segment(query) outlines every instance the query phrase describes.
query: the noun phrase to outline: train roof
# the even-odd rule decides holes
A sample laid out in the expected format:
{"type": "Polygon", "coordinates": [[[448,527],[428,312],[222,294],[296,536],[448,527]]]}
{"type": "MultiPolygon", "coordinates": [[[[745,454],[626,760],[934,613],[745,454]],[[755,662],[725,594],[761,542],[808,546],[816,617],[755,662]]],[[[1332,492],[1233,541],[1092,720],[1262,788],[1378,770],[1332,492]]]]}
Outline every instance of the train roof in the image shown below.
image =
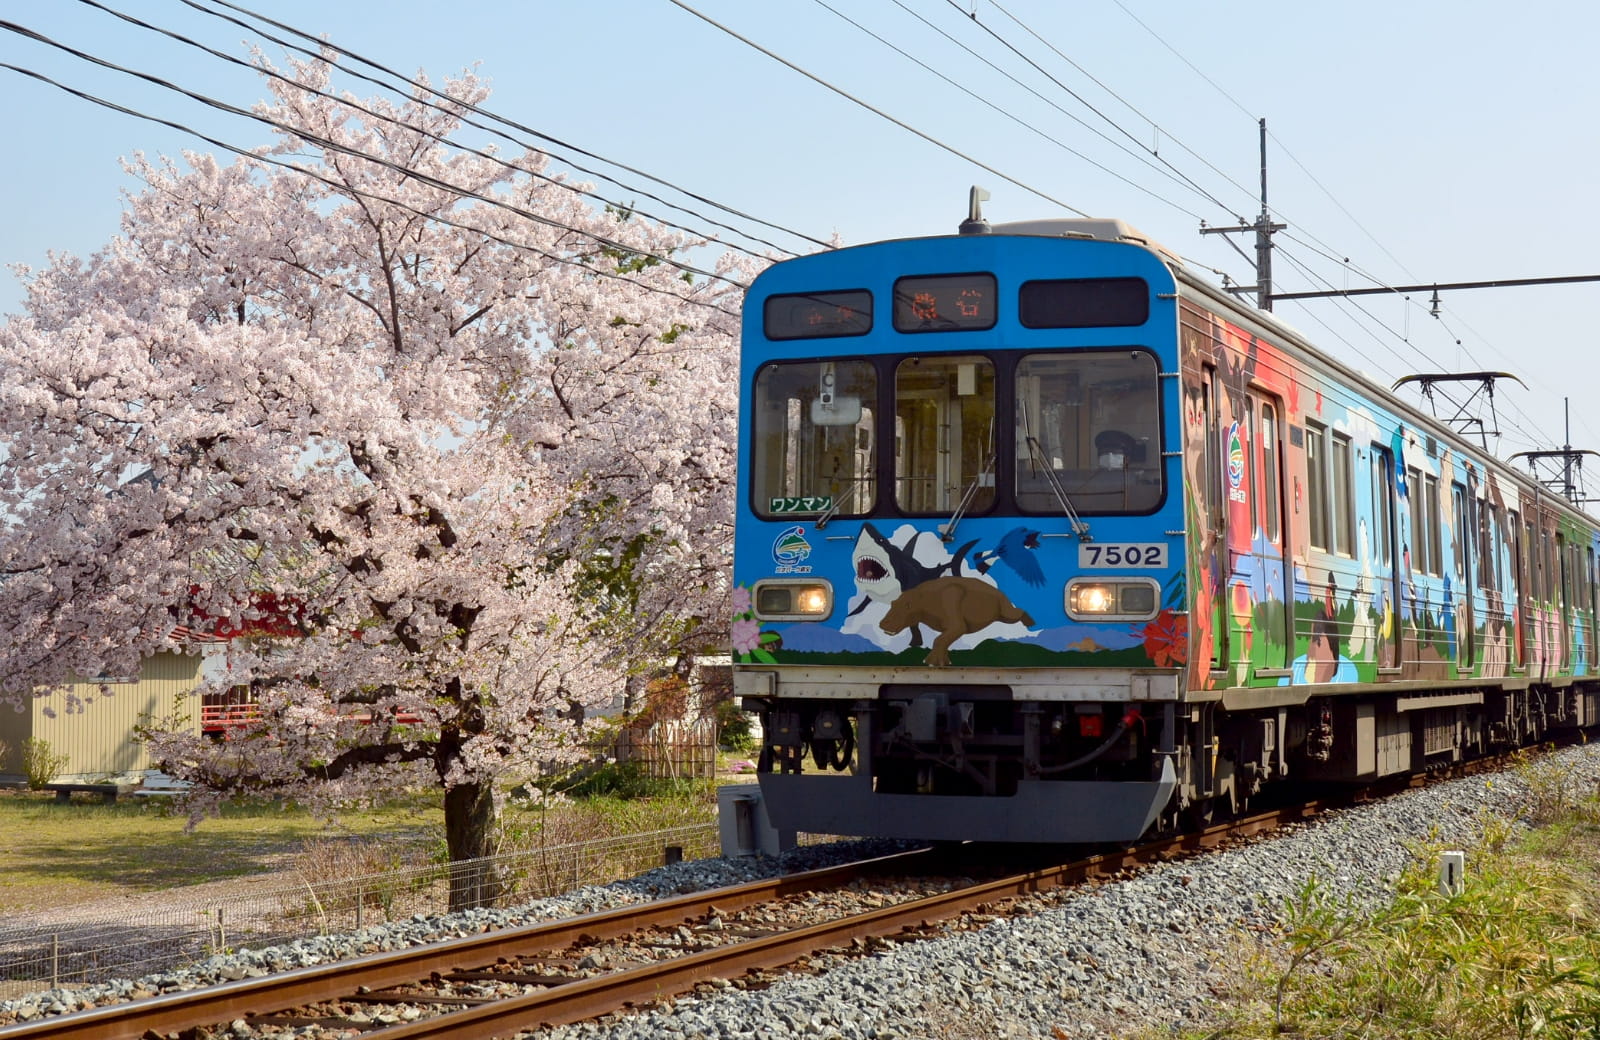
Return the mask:
{"type": "Polygon", "coordinates": [[[990,233],[995,234],[1078,238],[1129,243],[1142,246],[1162,256],[1168,263],[1181,266],[1182,260],[1180,256],[1126,222],[1115,218],[1050,218],[1009,222],[991,225],[990,233]]]}

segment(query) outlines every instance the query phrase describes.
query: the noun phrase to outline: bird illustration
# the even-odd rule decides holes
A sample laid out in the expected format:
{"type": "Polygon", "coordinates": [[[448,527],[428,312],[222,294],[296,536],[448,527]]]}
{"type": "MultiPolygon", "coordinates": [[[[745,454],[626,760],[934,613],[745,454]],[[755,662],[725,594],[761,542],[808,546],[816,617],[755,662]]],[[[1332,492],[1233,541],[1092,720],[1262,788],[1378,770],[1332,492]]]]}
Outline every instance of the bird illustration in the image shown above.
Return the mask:
{"type": "Polygon", "coordinates": [[[1045,584],[1045,576],[1037,560],[1030,550],[1038,549],[1040,532],[1023,527],[1018,527],[1006,533],[995,548],[982,550],[973,555],[972,560],[979,573],[986,574],[996,561],[1003,562],[1028,585],[1037,587],[1045,584]]]}

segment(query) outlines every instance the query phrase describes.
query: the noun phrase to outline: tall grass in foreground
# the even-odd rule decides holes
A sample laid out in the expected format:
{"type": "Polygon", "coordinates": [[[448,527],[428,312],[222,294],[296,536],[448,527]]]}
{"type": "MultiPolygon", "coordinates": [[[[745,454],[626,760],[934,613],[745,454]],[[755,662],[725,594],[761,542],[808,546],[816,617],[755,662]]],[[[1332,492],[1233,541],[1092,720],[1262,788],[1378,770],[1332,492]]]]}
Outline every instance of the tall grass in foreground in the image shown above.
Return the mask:
{"type": "Polygon", "coordinates": [[[1221,1027],[1207,1036],[1457,1040],[1600,1037],[1600,805],[1571,772],[1544,762],[1524,766],[1520,774],[1530,792],[1521,821],[1487,820],[1480,845],[1469,852],[1464,883],[1454,894],[1438,891],[1438,847],[1419,848],[1390,900],[1376,910],[1334,897],[1314,882],[1304,887],[1288,905],[1282,943],[1259,950],[1221,1027]]]}

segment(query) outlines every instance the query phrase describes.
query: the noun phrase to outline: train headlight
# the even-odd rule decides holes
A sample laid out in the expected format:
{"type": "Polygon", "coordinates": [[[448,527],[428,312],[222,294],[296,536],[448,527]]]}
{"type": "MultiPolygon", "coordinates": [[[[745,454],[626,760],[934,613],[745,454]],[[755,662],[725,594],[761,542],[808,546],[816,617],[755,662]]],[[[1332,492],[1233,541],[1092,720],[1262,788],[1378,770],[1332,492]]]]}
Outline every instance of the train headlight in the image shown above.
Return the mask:
{"type": "Polygon", "coordinates": [[[1082,621],[1138,621],[1153,618],[1157,612],[1158,588],[1155,580],[1147,578],[1087,579],[1080,578],[1068,582],[1065,595],[1065,609],[1070,618],[1082,621]]]}
{"type": "Polygon", "coordinates": [[[833,602],[832,588],[828,582],[813,580],[773,580],[757,582],[753,591],[754,615],[761,620],[772,621],[776,620],[815,621],[824,619],[831,614],[833,602]]]}

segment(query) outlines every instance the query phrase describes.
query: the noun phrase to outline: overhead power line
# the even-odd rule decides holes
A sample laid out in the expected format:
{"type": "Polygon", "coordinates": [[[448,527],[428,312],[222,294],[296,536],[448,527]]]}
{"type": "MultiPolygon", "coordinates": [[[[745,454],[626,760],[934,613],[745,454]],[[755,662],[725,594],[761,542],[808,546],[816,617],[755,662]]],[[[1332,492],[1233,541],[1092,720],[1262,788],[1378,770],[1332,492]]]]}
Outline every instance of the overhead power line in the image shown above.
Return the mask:
{"type": "MultiPolygon", "coordinates": [[[[318,135],[306,128],[283,124],[259,114],[187,89],[157,76],[126,67],[61,43],[35,31],[6,20],[0,20],[0,28],[61,50],[80,59],[175,92],[222,112],[259,122],[323,148],[382,166],[425,185],[500,208],[538,224],[581,235],[606,248],[648,257],[687,273],[745,288],[747,284],[667,256],[651,253],[599,234],[575,227],[482,193],[318,135]]],[[[231,151],[260,159],[264,157],[209,138],[185,128],[187,132],[231,151]]],[[[79,96],[143,118],[152,118],[87,94],[65,88],[79,96]]],[[[10,65],[4,67],[62,86],[50,78],[10,65]]],[[[302,168],[279,163],[287,168],[305,172],[302,168]]]]}
{"type": "MultiPolygon", "coordinates": [[[[152,24],[93,0],[79,0],[79,2],[151,32],[164,36],[223,61],[282,82],[298,90],[324,98],[376,120],[404,127],[450,148],[478,156],[511,171],[537,179],[618,209],[626,209],[664,225],[697,237],[706,237],[717,243],[753,256],[758,254],[716,237],[607,198],[552,176],[520,167],[491,153],[464,145],[376,111],[365,105],[298,82],[276,71],[224,53],[176,32],[152,24]]],[[[420,104],[460,120],[460,114],[423,99],[420,104]]],[[[765,245],[781,251],[775,244],[758,239],[765,245]]],[[[508,135],[498,134],[505,139],[521,145],[508,135]]]]}
{"type": "MultiPolygon", "coordinates": [[[[726,307],[690,297],[678,292],[649,285],[623,275],[551,253],[526,243],[511,241],[486,230],[423,211],[398,200],[357,189],[304,168],[227,143],[180,123],[145,113],[71,87],[36,71],[7,63],[0,63],[0,69],[5,69],[40,81],[81,99],[117,112],[170,128],[244,158],[278,167],[326,184],[342,193],[391,205],[433,222],[471,232],[509,247],[530,252],[556,263],[578,267],[599,276],[627,282],[647,291],[674,297],[690,304],[715,310],[734,318],[740,316],[726,307]]],[[[720,278],[740,288],[748,288],[747,284],[732,279],[720,278]]]]}
{"type": "Polygon", "coordinates": [[[681,0],[670,0],[673,4],[733,38],[798,73],[847,100],[933,145],[1002,179],[1042,199],[1079,216],[1088,217],[1087,213],[984,162],[866,102],[709,17],[681,0]]]}
{"type": "MultiPolygon", "coordinates": [[[[428,93],[462,109],[546,143],[663,186],[696,202],[824,248],[833,248],[829,242],[732,207],[633,166],[606,157],[540,131],[461,98],[454,97],[330,40],[326,40],[227,0],[211,0],[217,4],[312,43],[318,50],[309,50],[266,32],[244,21],[203,6],[196,0],[179,0],[187,6],[206,15],[234,24],[259,37],[319,60],[325,60],[322,51],[324,46],[417,90],[428,93]]],[[[765,240],[625,182],[541,147],[564,165],[748,238],[767,244],[765,240]]],[[[392,91],[395,87],[334,60],[333,65],[348,74],[392,91]]],[[[475,121],[463,119],[469,124],[525,147],[535,147],[475,121]]],[[[774,246],[781,252],[793,252],[774,246]]]]}
{"type": "Polygon", "coordinates": [[[1600,282],[1600,274],[1517,279],[1504,279],[1446,283],[1433,283],[1399,286],[1387,286],[1288,293],[1273,293],[1273,299],[1305,299],[1338,296],[1348,296],[1491,288],[1600,282]]]}

